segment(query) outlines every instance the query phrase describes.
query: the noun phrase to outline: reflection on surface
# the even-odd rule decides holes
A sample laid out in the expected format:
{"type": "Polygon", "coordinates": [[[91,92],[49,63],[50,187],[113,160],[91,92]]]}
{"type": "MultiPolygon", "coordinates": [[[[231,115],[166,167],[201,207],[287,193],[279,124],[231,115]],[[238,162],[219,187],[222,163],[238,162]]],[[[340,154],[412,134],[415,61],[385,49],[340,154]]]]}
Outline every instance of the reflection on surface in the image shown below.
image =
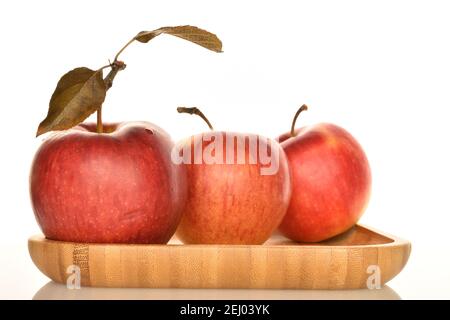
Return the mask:
{"type": "Polygon", "coordinates": [[[356,299],[369,300],[385,299],[386,300],[398,300],[402,298],[392,289],[388,286],[384,286],[380,289],[376,290],[363,289],[355,290],[274,290],[244,289],[175,289],[169,288],[165,289],[127,288],[95,288],[87,287],[76,290],[67,289],[65,285],[59,284],[52,281],[45,285],[34,295],[33,300],[62,299],[62,300],[95,299],[118,299],[122,300],[127,299],[140,300],[144,299],[157,300],[235,300],[247,299],[274,300],[330,299],[347,299],[352,300],[356,299]]]}

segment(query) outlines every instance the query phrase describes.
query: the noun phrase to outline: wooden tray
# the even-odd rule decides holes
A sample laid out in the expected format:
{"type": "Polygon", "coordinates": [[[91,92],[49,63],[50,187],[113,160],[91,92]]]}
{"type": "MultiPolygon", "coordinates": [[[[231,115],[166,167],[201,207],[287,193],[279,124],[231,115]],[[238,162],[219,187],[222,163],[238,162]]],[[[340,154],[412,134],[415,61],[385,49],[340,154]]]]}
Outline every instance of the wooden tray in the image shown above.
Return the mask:
{"type": "Polygon", "coordinates": [[[188,288],[250,288],[295,289],[346,289],[367,288],[367,279],[374,273],[373,265],[379,267],[380,283],[384,284],[397,275],[407,263],[411,248],[410,242],[358,225],[347,232],[330,240],[315,244],[299,244],[276,235],[263,245],[183,245],[174,239],[167,245],[84,244],[48,240],[41,236],[32,236],[28,242],[29,252],[33,261],[40,271],[54,281],[65,284],[70,274],[66,272],[70,265],[80,266],[81,286],[106,287],[188,288]]]}

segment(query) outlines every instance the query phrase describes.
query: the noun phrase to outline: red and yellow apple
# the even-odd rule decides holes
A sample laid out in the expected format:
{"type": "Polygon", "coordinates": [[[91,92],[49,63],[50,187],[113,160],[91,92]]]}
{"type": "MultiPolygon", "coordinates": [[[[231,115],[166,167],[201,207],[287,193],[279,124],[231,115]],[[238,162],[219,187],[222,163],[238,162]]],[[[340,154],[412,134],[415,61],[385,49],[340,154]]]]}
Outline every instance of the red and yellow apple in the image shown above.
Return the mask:
{"type": "Polygon", "coordinates": [[[371,189],[371,172],[367,158],[362,148],[352,135],[342,128],[332,124],[323,123],[307,127],[303,127],[296,131],[294,137],[290,133],[280,136],[279,140],[287,156],[291,170],[293,189],[291,200],[287,213],[282,222],[279,229],[286,237],[299,242],[318,242],[335,236],[349,229],[356,223],[363,213],[368,203],[371,189]]]}
{"type": "Polygon", "coordinates": [[[170,156],[173,144],[169,136],[160,128],[152,124],[143,122],[133,123],[127,123],[104,125],[104,133],[98,135],[94,124],[83,124],[66,131],[56,133],[46,139],[37,152],[32,165],[30,177],[30,193],[35,216],[45,236],[50,239],[65,241],[99,243],[166,243],[174,233],[180,220],[186,197],[187,185],[185,168],[172,163],[170,156]]]}
{"type": "Polygon", "coordinates": [[[278,226],[286,213],[291,193],[291,186],[289,170],[285,155],[279,144],[273,140],[254,135],[248,135],[226,132],[213,132],[194,136],[183,141],[179,145],[178,151],[184,158],[188,176],[188,198],[182,219],[177,230],[177,235],[184,243],[193,244],[263,244],[278,226]],[[259,156],[266,152],[270,158],[270,162],[264,159],[259,156]],[[209,154],[210,160],[204,158],[209,154]]]}

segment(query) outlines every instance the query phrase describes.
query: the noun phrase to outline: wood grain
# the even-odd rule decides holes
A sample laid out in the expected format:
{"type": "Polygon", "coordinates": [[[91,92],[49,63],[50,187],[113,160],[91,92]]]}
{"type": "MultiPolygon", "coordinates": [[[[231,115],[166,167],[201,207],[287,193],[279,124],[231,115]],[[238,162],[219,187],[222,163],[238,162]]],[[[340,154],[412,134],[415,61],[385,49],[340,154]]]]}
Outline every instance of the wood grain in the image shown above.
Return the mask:
{"type": "Polygon", "coordinates": [[[40,236],[31,237],[28,243],[30,256],[41,272],[56,282],[65,283],[70,274],[65,272],[70,265],[80,266],[81,286],[106,287],[190,288],[236,288],[309,289],[354,289],[367,287],[367,280],[370,275],[367,271],[369,266],[374,265],[379,267],[382,285],[398,274],[407,263],[411,248],[410,242],[358,225],[342,235],[317,244],[299,244],[276,235],[263,245],[181,245],[176,239],[165,245],[84,244],[53,241],[40,236]]]}

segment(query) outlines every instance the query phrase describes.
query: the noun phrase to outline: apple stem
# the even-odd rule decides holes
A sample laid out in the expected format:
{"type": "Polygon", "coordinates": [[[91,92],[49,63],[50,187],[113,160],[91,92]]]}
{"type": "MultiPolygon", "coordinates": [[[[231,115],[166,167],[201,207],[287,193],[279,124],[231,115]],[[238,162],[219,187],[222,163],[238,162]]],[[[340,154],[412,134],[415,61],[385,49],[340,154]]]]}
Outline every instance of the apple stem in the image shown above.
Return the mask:
{"type": "MultiPolygon", "coordinates": [[[[111,69],[104,79],[106,90],[108,90],[112,87],[114,79],[118,73],[118,72],[123,70],[126,68],[126,64],[122,61],[114,60],[115,61],[108,66],[105,67],[110,67],[111,69]]],[[[97,133],[103,133],[102,112],[102,108],[100,105],[100,107],[97,111],[97,127],[96,129],[97,133]]]]}
{"type": "Polygon", "coordinates": [[[112,87],[114,78],[115,78],[119,71],[121,71],[125,69],[126,68],[126,64],[122,61],[118,61],[116,60],[110,65],[111,69],[110,72],[107,74],[104,80],[106,87],[107,91],[108,90],[112,87]]]}
{"type": "Polygon", "coordinates": [[[97,125],[96,129],[97,133],[103,133],[103,129],[102,116],[102,107],[101,105],[99,109],[97,109],[97,125]]]}
{"type": "Polygon", "coordinates": [[[210,130],[214,130],[213,127],[210,122],[207,118],[198,108],[194,107],[178,107],[177,110],[180,113],[185,113],[193,115],[194,114],[202,118],[207,124],[210,129],[210,130]]]}
{"type": "Polygon", "coordinates": [[[294,137],[296,136],[295,127],[297,119],[301,112],[308,110],[308,109],[307,105],[303,104],[297,111],[294,117],[292,122],[291,131],[290,133],[292,137],[294,137]]]}

